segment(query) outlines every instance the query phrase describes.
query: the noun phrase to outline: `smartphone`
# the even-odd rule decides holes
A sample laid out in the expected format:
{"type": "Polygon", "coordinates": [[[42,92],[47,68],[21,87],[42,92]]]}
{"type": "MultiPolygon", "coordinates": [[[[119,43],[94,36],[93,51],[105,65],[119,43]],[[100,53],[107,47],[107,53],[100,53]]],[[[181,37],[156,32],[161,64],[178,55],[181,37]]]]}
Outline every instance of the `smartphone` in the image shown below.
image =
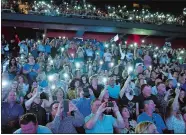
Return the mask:
{"type": "Polygon", "coordinates": [[[108,102],[107,103],[107,107],[114,107],[114,104],[110,101],[108,102]]]}
{"type": "Polygon", "coordinates": [[[63,103],[64,111],[65,113],[69,112],[69,100],[68,99],[64,99],[63,103]]]}
{"type": "Polygon", "coordinates": [[[177,87],[179,90],[180,86],[180,83],[177,83],[177,87]]]}

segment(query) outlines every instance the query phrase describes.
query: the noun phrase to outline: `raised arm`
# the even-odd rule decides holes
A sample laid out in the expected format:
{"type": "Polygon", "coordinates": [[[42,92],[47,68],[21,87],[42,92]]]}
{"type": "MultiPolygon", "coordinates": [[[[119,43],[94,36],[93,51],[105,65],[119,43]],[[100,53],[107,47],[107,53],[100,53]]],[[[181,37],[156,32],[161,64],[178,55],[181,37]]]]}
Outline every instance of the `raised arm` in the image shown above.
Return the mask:
{"type": "Polygon", "coordinates": [[[49,100],[44,99],[43,102],[44,100],[44,104],[43,108],[47,107],[51,107],[50,106],[53,102],[53,97],[52,96],[51,89],[47,87],[49,96],[49,100]]]}
{"type": "Polygon", "coordinates": [[[175,92],[176,94],[176,96],[175,96],[172,106],[173,104],[173,110],[174,110],[179,106],[178,97],[179,99],[180,89],[176,88],[175,92]]]}
{"type": "Polygon", "coordinates": [[[126,80],[124,85],[120,92],[120,98],[122,98],[124,94],[126,89],[127,89],[128,86],[130,81],[131,81],[131,77],[129,75],[127,79],[128,80],[126,80]]]}
{"type": "Polygon", "coordinates": [[[120,128],[120,129],[125,127],[124,121],[122,117],[120,111],[119,113],[119,109],[115,101],[113,101],[114,106],[113,109],[114,112],[117,118],[115,123],[114,121],[114,125],[112,125],[116,128],[120,128]]]}
{"type": "Polygon", "coordinates": [[[102,103],[98,110],[93,117],[91,117],[87,122],[86,118],[88,117],[85,118],[85,122],[86,122],[84,126],[85,129],[92,129],[94,127],[100,116],[106,109],[106,102],[102,103]]]}
{"type": "Polygon", "coordinates": [[[25,106],[28,111],[30,107],[34,100],[37,96],[39,94],[38,89],[37,87],[36,93],[30,98],[30,99],[25,102],[25,106]]]}

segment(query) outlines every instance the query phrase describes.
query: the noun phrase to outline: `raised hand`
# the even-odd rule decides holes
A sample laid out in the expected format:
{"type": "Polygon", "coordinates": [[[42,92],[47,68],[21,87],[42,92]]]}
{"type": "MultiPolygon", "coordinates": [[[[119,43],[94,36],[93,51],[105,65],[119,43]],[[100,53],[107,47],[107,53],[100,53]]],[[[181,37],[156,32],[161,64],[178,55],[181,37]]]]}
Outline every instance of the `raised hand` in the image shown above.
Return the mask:
{"type": "Polygon", "coordinates": [[[97,111],[97,112],[99,115],[103,113],[107,108],[106,107],[106,102],[105,102],[101,104],[97,111]]]}

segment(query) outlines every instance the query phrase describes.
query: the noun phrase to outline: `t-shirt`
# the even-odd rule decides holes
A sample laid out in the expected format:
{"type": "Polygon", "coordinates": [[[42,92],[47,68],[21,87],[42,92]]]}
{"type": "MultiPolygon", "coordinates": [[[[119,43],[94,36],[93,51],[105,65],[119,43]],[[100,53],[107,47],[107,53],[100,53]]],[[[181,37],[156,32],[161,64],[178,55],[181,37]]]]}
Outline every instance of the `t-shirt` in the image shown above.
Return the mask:
{"type": "MultiPolygon", "coordinates": [[[[103,116],[102,120],[98,120],[95,124],[93,128],[89,130],[90,129],[87,129],[85,130],[86,134],[95,133],[93,134],[100,133],[113,133],[113,125],[116,121],[116,119],[111,115],[103,115],[103,116]]],[[[92,112],[89,116],[85,117],[85,123],[89,121],[94,115],[92,112]]]]}
{"type": "MultiPolygon", "coordinates": [[[[38,125],[37,134],[45,134],[43,133],[48,134],[52,134],[51,130],[48,128],[44,126],[38,125]]],[[[21,134],[22,133],[21,128],[17,130],[13,133],[16,134],[21,134]]]]}
{"type": "Polygon", "coordinates": [[[163,133],[162,130],[166,129],[165,123],[164,122],[162,118],[159,114],[153,113],[152,117],[148,116],[146,112],[143,112],[143,113],[139,115],[137,119],[137,123],[144,122],[144,121],[148,121],[153,122],[156,126],[159,133],[163,133]]]}
{"type": "Polygon", "coordinates": [[[104,53],[104,55],[105,61],[111,62],[109,61],[111,61],[111,57],[112,57],[111,53],[104,53]]]}
{"type": "MultiPolygon", "coordinates": [[[[33,69],[37,71],[40,67],[39,64],[38,65],[37,63],[33,65],[27,64],[24,65],[23,70],[29,71],[29,70],[33,69]]],[[[34,79],[38,74],[35,72],[32,71],[28,73],[29,77],[32,79],[34,79]]]]}
{"type": "Polygon", "coordinates": [[[109,97],[110,96],[112,98],[118,99],[119,97],[120,89],[120,85],[114,85],[114,87],[108,86],[109,97]]]}

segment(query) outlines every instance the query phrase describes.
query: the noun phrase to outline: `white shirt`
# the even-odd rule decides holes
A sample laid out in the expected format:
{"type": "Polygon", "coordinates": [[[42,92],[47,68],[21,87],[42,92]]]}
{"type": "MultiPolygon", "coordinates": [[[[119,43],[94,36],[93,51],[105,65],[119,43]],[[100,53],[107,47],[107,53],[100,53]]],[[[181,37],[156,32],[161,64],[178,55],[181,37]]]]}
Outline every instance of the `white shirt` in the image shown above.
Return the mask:
{"type": "Polygon", "coordinates": [[[104,55],[105,61],[110,62],[112,57],[111,53],[106,53],[108,52],[104,53],[104,55]]]}

